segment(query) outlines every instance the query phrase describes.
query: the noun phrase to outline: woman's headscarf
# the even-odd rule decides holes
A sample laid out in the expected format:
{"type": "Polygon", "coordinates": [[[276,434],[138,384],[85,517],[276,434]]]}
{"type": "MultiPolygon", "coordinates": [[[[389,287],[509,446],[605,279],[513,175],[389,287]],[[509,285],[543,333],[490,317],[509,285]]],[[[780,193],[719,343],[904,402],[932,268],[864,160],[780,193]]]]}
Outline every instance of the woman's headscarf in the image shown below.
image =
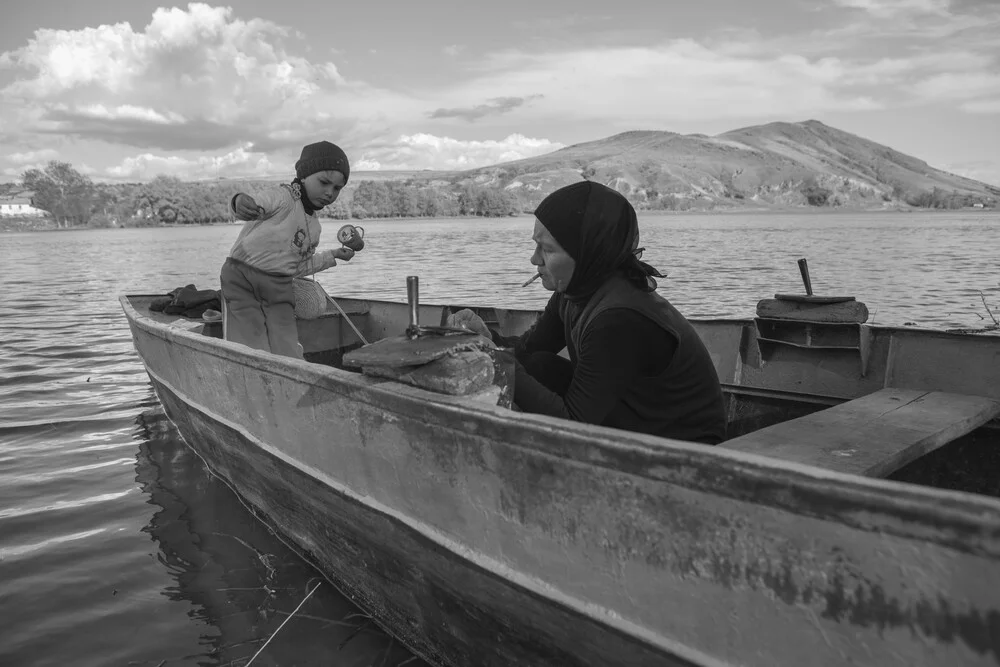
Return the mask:
{"type": "Polygon", "coordinates": [[[629,201],[616,190],[595,182],[583,181],[559,189],[547,196],[534,211],[535,215],[560,245],[575,261],[574,273],[565,291],[565,296],[575,300],[588,298],[617,271],[621,271],[629,281],[645,291],[653,291],[658,287],[654,277],[665,277],[658,270],[639,260],[644,249],[638,247],[639,235],[636,213],[629,201]]]}

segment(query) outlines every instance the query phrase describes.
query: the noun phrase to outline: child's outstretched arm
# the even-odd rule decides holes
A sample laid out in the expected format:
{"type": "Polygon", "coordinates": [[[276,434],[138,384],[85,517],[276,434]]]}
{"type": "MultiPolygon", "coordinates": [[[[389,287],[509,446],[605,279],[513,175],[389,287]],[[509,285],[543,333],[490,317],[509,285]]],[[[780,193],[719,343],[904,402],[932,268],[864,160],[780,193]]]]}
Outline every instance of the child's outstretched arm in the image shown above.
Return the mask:
{"type": "Polygon", "coordinates": [[[335,248],[337,249],[318,251],[302,264],[302,268],[296,275],[296,277],[302,277],[314,274],[332,267],[336,265],[336,260],[350,261],[355,254],[355,251],[347,247],[335,248]]]}
{"type": "Polygon", "coordinates": [[[238,193],[232,199],[230,203],[230,207],[236,218],[242,221],[254,220],[263,217],[265,211],[256,201],[252,196],[244,193],[238,193]]]}
{"type": "Polygon", "coordinates": [[[255,197],[245,193],[238,193],[231,199],[230,207],[236,218],[242,221],[261,220],[272,217],[276,211],[289,197],[280,189],[262,191],[255,197]]]}

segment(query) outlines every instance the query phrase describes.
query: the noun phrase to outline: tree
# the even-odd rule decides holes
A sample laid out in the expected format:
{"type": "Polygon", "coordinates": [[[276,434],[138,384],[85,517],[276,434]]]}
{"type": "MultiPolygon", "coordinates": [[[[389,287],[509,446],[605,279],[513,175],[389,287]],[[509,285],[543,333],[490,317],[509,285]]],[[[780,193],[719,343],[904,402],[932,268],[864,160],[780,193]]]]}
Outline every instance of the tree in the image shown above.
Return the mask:
{"type": "Polygon", "coordinates": [[[460,215],[475,215],[477,211],[477,195],[476,188],[470,184],[466,184],[459,193],[458,197],[459,211],[460,215]]]}
{"type": "Polygon", "coordinates": [[[87,224],[97,204],[97,192],[90,178],[73,169],[69,163],[54,161],[50,161],[43,170],[29,169],[22,174],[22,181],[25,188],[33,191],[32,205],[51,214],[60,228],[87,224]]]}
{"type": "Polygon", "coordinates": [[[815,177],[809,176],[804,182],[800,191],[805,197],[810,206],[822,206],[826,204],[833,193],[828,189],[821,186],[815,177]]]}
{"type": "Polygon", "coordinates": [[[640,164],[638,169],[640,184],[645,191],[647,198],[654,201],[659,195],[659,190],[658,186],[661,169],[659,165],[652,160],[645,160],[640,164]]]}
{"type": "Polygon", "coordinates": [[[130,220],[132,224],[199,224],[229,220],[229,202],[236,191],[256,192],[250,184],[238,184],[235,189],[214,183],[185,183],[175,177],[159,175],[148,183],[130,186],[128,192],[120,198],[119,211],[123,218],[130,220]]]}

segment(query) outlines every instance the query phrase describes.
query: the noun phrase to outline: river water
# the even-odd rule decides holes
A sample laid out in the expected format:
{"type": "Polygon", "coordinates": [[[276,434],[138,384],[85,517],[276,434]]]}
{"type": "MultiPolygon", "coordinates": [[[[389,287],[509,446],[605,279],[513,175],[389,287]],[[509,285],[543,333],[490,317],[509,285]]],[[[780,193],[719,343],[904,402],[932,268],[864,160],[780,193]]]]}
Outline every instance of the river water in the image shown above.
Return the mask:
{"type": "MultiPolygon", "coordinates": [[[[224,226],[190,228],[76,231],[0,235],[0,666],[243,665],[260,650],[253,665],[421,665],[276,538],[189,451],[162,412],[134,349],[117,297],[120,293],[162,294],[187,283],[218,289],[218,270],[240,228],[224,226]],[[318,582],[318,587],[280,631],[274,634],[318,582]]],[[[668,274],[660,289],[688,317],[753,316],[756,301],[783,292],[803,292],[795,260],[807,257],[816,294],[853,295],[867,304],[875,323],[936,328],[980,327],[991,322],[979,292],[1000,316],[1000,216],[993,214],[883,214],[673,215],[641,218],[644,259],[668,274]]],[[[368,247],[354,259],[319,276],[329,293],[405,301],[405,276],[420,275],[421,301],[536,308],[549,296],[537,282],[523,290],[518,286],[531,275],[531,218],[364,222],[368,247]]],[[[338,223],[324,223],[323,246],[332,247],[338,223]]]]}

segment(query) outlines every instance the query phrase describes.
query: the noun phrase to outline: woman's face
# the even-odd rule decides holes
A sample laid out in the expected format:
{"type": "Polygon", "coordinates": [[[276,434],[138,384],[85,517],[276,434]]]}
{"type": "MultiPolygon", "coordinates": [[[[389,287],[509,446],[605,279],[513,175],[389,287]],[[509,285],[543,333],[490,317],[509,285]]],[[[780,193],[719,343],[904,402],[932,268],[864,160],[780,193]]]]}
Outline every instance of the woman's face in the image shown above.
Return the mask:
{"type": "Polygon", "coordinates": [[[343,173],[333,170],[325,170],[307,176],[302,182],[308,199],[315,207],[322,208],[336,201],[346,182],[343,173]]]}
{"type": "Polygon", "coordinates": [[[575,268],[575,261],[559,244],[540,221],[536,217],[532,238],[535,243],[535,250],[530,259],[531,263],[537,267],[544,287],[550,291],[563,292],[569,284],[575,268]]]}

